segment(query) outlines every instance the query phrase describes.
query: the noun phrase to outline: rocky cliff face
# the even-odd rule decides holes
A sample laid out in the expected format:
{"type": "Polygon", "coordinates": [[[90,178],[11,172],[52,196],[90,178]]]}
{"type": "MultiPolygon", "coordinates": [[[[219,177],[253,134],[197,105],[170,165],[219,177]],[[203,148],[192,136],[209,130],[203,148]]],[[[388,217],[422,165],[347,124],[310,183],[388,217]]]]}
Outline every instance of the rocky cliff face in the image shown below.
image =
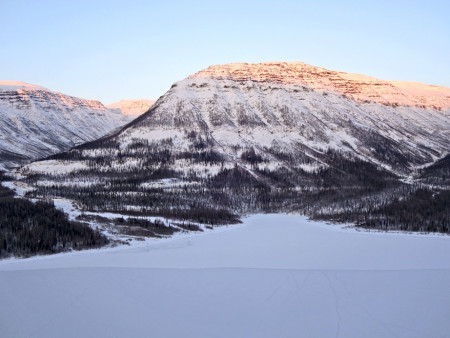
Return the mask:
{"type": "Polygon", "coordinates": [[[39,86],[14,81],[0,81],[0,167],[13,167],[31,160],[40,158],[66,150],[74,146],[100,137],[131,120],[131,118],[124,116],[119,112],[107,108],[98,101],[82,99],[51,91],[39,86]]]}
{"type": "Polygon", "coordinates": [[[347,96],[359,102],[373,102],[385,105],[416,107],[438,110],[446,110],[450,108],[450,88],[436,86],[414,82],[380,80],[364,75],[333,71],[299,62],[265,62],[267,63],[254,64],[242,63],[212,66],[195,74],[190,78],[201,78],[228,79],[236,81],[248,81],[297,85],[303,85],[320,92],[328,91],[347,96]]]}

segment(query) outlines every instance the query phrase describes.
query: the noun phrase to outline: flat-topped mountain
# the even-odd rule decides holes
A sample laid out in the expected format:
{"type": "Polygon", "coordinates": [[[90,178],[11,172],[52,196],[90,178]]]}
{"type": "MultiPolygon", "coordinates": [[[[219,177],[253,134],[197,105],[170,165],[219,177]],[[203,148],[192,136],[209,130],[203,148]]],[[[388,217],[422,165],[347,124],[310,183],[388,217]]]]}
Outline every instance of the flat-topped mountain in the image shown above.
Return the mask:
{"type": "MultiPolygon", "coordinates": [[[[253,148],[264,157],[269,157],[270,149],[277,148],[281,151],[295,154],[301,149],[306,149],[313,163],[320,167],[323,161],[317,161],[315,152],[321,153],[330,150],[338,150],[387,169],[397,174],[407,174],[416,167],[430,163],[445,155],[449,151],[450,121],[447,113],[439,108],[426,108],[401,104],[406,96],[401,94],[398,101],[393,101],[389,104],[380,104],[373,100],[361,102],[352,98],[359,92],[355,89],[351,94],[348,89],[342,94],[344,81],[337,81],[336,77],[352,79],[352,83],[359,91],[385,102],[387,96],[378,96],[383,86],[392,89],[393,85],[382,85],[383,81],[362,76],[326,71],[300,63],[266,63],[262,64],[234,64],[211,67],[175,84],[155,105],[152,110],[118,136],[124,142],[143,137],[153,141],[170,136],[183,149],[191,142],[183,133],[194,131],[213,141],[220,151],[232,156],[234,147],[253,148]],[[355,79],[360,79],[356,87],[355,79]]],[[[437,95],[429,99],[439,97],[440,107],[448,107],[450,99],[437,95]]],[[[450,90],[444,87],[439,93],[450,90]]],[[[395,97],[390,93],[390,101],[395,97]]]]}
{"type": "Polygon", "coordinates": [[[68,149],[76,145],[98,138],[130,121],[132,117],[124,116],[120,112],[107,108],[99,101],[82,99],[49,90],[43,87],[16,81],[0,81],[0,168],[13,167],[28,161],[48,156],[68,149]]]}

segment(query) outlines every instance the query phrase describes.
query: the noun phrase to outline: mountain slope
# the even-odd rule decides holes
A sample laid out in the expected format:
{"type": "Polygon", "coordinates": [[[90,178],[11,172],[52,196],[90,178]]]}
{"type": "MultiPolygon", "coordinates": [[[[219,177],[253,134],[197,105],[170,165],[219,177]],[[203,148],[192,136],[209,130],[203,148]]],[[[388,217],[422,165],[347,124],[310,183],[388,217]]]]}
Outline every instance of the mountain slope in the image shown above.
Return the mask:
{"type": "Polygon", "coordinates": [[[211,218],[228,218],[213,212],[243,213],[261,211],[293,211],[317,215],[333,215],[358,211],[358,215],[415,191],[416,187],[405,183],[405,179],[411,181],[418,170],[446,155],[449,150],[450,128],[448,88],[440,88],[434,97],[421,98],[427,85],[417,85],[398,95],[400,101],[392,101],[399,89],[387,82],[356,75],[332,72],[299,63],[237,64],[211,67],[175,84],[149,111],[115,134],[79,147],[50,161],[37,163],[25,168],[25,172],[40,173],[48,180],[56,182],[51,172],[62,164],[72,164],[81,176],[93,184],[88,188],[66,189],[67,183],[56,188],[38,188],[37,194],[60,195],[77,200],[90,209],[165,215],[191,219],[203,214],[211,218]],[[370,94],[373,101],[364,100],[370,94]],[[415,106],[421,100],[421,107],[415,106]]]}
{"type": "Polygon", "coordinates": [[[131,120],[132,117],[124,116],[119,112],[107,108],[98,101],[82,99],[51,91],[43,87],[15,81],[0,81],[0,167],[12,167],[30,160],[41,158],[66,150],[74,146],[100,137],[131,120]]]}
{"type": "Polygon", "coordinates": [[[114,109],[120,109],[123,115],[131,115],[135,117],[140,115],[148,111],[155,102],[156,101],[150,100],[140,99],[142,100],[122,100],[118,102],[107,105],[106,107],[114,109]]]}
{"type": "Polygon", "coordinates": [[[121,135],[124,142],[137,137],[144,131],[152,140],[152,131],[170,130],[173,137],[179,139],[179,145],[187,144],[188,140],[178,133],[186,131],[196,131],[213,140],[226,153],[231,155],[233,146],[257,147],[264,156],[267,152],[264,148],[282,148],[288,152],[293,152],[298,145],[320,152],[330,149],[338,149],[398,172],[408,172],[412,167],[434,161],[448,150],[448,140],[450,136],[450,119],[440,112],[414,107],[393,107],[380,105],[373,103],[361,104],[330,92],[323,94],[304,86],[290,85],[281,85],[276,83],[193,77],[176,84],[164,97],[153,112],[140,122],[135,124],[121,135]]]}

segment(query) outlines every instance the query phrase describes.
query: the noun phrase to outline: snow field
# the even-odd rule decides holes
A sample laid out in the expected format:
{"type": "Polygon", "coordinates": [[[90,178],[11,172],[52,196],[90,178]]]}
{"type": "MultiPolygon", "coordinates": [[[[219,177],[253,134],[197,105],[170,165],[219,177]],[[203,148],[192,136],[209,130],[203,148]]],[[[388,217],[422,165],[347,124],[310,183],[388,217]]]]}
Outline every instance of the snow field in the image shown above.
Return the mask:
{"type": "Polygon", "coordinates": [[[135,245],[18,260],[0,261],[0,324],[4,337],[249,337],[447,337],[450,330],[450,298],[447,291],[450,280],[450,240],[449,236],[372,232],[360,232],[350,228],[307,221],[304,217],[283,215],[256,215],[244,219],[244,225],[224,227],[212,232],[141,243],[135,245]]]}

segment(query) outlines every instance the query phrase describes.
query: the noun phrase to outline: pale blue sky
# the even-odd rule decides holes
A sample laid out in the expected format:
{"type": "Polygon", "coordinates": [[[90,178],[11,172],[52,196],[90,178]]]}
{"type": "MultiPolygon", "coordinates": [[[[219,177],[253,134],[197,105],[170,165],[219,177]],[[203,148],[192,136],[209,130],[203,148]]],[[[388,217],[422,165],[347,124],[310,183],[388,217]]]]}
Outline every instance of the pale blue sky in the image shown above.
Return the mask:
{"type": "Polygon", "coordinates": [[[100,100],[106,104],[123,99],[141,98],[156,99],[167,91],[173,83],[210,65],[234,62],[300,61],[334,70],[365,74],[384,79],[417,81],[450,87],[450,6],[448,1],[285,1],[136,1],[44,1],[0,0],[0,47],[0,80],[18,80],[36,84],[71,95],[100,100]]]}

